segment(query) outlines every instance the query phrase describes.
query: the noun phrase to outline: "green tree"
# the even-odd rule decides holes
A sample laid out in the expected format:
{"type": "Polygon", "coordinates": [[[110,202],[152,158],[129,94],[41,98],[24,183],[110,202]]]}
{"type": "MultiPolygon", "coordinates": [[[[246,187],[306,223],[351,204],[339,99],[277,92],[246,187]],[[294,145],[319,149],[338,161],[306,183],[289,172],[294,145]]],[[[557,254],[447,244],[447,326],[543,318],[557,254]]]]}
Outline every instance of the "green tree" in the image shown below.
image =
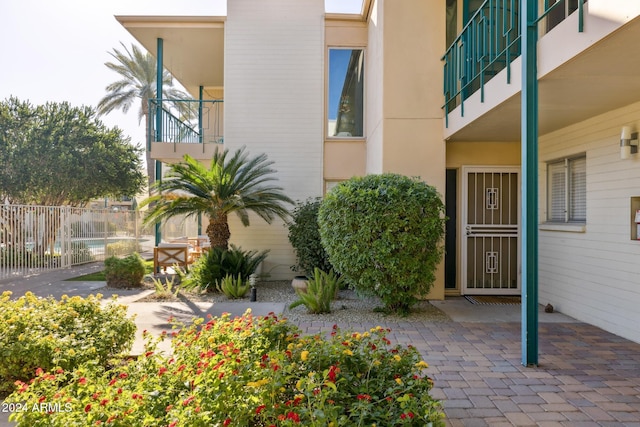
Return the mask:
{"type": "Polygon", "coordinates": [[[423,296],[428,293],[435,279],[435,272],[443,254],[442,242],[445,222],[444,205],[435,188],[415,179],[400,175],[388,173],[354,178],[339,184],[324,199],[318,213],[321,241],[335,270],[342,274],[347,282],[360,293],[378,296],[384,304],[386,311],[406,314],[417,300],[416,296],[423,296]]]}
{"type": "Polygon", "coordinates": [[[0,103],[0,198],[16,203],[47,205],[52,206],[62,205],[81,206],[94,198],[133,196],[144,188],[144,176],[141,170],[140,149],[132,145],[129,137],[125,137],[119,128],[109,128],[96,118],[95,110],[87,106],[75,107],[66,102],[35,106],[12,97],[0,103]]]}
{"type": "Polygon", "coordinates": [[[142,201],[141,206],[151,206],[143,223],[149,224],[180,215],[188,217],[202,214],[210,219],[206,231],[212,247],[227,249],[230,236],[227,216],[235,211],[244,226],[249,226],[249,212],[253,212],[269,224],[277,216],[287,221],[289,214],[286,205],[294,202],[283,193],[282,188],[274,185],[276,171],[270,167],[274,163],[268,160],[265,153],[251,158],[241,147],[232,156],[228,156],[228,150],[215,150],[209,169],[189,156],[185,156],[183,162],[171,165],[169,170],[162,180],[154,183],[154,195],[142,201]]]}
{"type": "MultiPolygon", "coordinates": [[[[122,43],[123,52],[115,48],[109,54],[114,58],[116,62],[106,62],[105,66],[119,74],[121,78],[106,87],[107,94],[98,102],[97,110],[100,115],[104,115],[116,110],[121,110],[125,115],[134,104],[139,103],[138,117],[139,123],[144,117],[145,123],[145,132],[149,142],[149,123],[150,117],[149,100],[158,98],[156,91],[157,71],[157,60],[147,52],[142,52],[137,46],[132,44],[131,51],[122,43]]],[[[167,100],[190,99],[189,95],[184,92],[173,87],[173,79],[168,71],[163,70],[163,91],[162,98],[167,100]]],[[[151,185],[155,179],[155,163],[151,158],[148,145],[146,148],[146,158],[149,192],[151,192],[151,185]]],[[[180,112],[182,117],[191,117],[188,103],[175,103],[169,103],[180,112]]]]}

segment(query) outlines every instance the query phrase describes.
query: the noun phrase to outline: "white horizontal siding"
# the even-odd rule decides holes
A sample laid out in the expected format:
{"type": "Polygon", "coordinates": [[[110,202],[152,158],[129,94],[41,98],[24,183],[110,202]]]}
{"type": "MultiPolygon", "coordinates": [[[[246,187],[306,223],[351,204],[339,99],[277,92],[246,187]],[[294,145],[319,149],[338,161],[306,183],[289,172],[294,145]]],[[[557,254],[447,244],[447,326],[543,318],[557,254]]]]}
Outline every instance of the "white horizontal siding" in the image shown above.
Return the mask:
{"type": "MultiPolygon", "coordinates": [[[[266,153],[277,171],[278,183],[293,200],[301,200],[322,194],[323,105],[324,93],[324,2],[320,0],[234,0],[229,2],[225,27],[225,144],[231,151],[245,145],[251,154],[266,153]]],[[[279,221],[270,226],[260,219],[252,216],[250,228],[243,227],[234,217],[231,221],[231,242],[246,249],[270,249],[265,269],[271,270],[271,279],[287,278],[292,276],[289,266],[295,262],[287,237],[287,228],[279,221]]]]}
{"type": "Polygon", "coordinates": [[[555,231],[541,231],[539,249],[539,277],[540,299],[541,304],[551,303],[559,311],[627,338],[640,342],[640,272],[640,241],[630,241],[631,219],[630,197],[640,195],[640,154],[624,161],[620,159],[619,139],[621,126],[632,125],[634,130],[640,130],[640,102],[622,109],[610,112],[540,138],[540,188],[541,198],[540,215],[543,222],[546,214],[546,162],[551,160],[586,152],[587,166],[587,216],[586,231],[582,233],[555,231]]]}

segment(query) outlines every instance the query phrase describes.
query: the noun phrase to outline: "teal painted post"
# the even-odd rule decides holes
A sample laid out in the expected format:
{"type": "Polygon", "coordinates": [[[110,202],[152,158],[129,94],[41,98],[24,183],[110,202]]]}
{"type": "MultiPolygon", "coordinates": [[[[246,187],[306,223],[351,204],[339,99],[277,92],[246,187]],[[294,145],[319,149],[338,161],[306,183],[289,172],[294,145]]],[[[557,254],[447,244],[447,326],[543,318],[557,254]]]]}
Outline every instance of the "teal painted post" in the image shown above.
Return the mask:
{"type": "MultiPolygon", "coordinates": [[[[157,60],[156,93],[157,102],[156,109],[156,141],[162,141],[163,136],[162,135],[163,131],[162,126],[162,107],[163,85],[163,38],[157,38],[157,60]]],[[[155,160],[155,180],[160,181],[162,177],[162,164],[159,160],[155,160]]],[[[155,244],[157,247],[161,240],[161,226],[160,222],[156,222],[155,227],[155,244]]]]}
{"type": "MultiPolygon", "coordinates": [[[[201,144],[204,142],[203,137],[203,102],[202,104],[203,98],[203,86],[199,86],[199,100],[198,119],[199,141],[201,144]]],[[[202,216],[200,212],[197,217],[197,232],[198,236],[202,235],[202,216]]],[[[204,145],[203,148],[204,151],[204,145]]]]}
{"type": "Polygon", "coordinates": [[[521,236],[522,276],[522,365],[538,365],[538,181],[537,171],[538,163],[538,92],[537,69],[537,10],[538,2],[533,0],[521,0],[522,34],[522,70],[521,153],[522,175],[522,228],[521,236]]]}

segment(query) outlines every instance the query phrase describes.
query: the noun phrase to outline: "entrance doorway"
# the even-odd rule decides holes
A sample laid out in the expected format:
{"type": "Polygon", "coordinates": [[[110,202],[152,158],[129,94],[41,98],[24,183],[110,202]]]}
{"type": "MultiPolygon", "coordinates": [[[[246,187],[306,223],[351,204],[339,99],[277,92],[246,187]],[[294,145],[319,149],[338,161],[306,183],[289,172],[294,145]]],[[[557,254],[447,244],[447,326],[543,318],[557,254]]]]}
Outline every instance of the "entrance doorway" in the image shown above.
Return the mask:
{"type": "Polygon", "coordinates": [[[494,295],[520,295],[519,228],[520,195],[519,167],[462,167],[462,189],[463,193],[461,255],[461,293],[469,295],[477,294],[494,295]]]}

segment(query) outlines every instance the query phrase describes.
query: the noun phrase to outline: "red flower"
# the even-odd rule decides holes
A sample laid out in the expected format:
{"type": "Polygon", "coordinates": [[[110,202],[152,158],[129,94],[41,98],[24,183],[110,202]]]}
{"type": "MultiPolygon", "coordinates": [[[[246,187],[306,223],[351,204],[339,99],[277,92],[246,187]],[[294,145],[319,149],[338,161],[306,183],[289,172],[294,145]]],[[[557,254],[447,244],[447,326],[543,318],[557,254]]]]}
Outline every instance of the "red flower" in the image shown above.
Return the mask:
{"type": "Polygon", "coordinates": [[[87,413],[91,410],[91,404],[87,404],[84,409],[84,412],[87,413]]]}
{"type": "Polygon", "coordinates": [[[191,395],[193,396],[190,396],[182,402],[183,406],[186,406],[190,404],[195,398],[195,396],[191,395]]]}
{"type": "Polygon", "coordinates": [[[153,351],[149,351],[145,353],[145,357],[149,357],[155,353],[153,351]]]}
{"type": "Polygon", "coordinates": [[[300,423],[300,418],[298,414],[294,412],[289,412],[286,417],[287,419],[291,419],[292,420],[296,423],[300,423]]]}
{"type": "Polygon", "coordinates": [[[167,426],[170,427],[176,427],[177,423],[177,421],[175,421],[171,423],[167,426]]]}
{"type": "Polygon", "coordinates": [[[87,381],[85,377],[80,377],[82,378],[78,379],[78,384],[83,385],[84,385],[88,382],[87,381]]]}
{"type": "Polygon", "coordinates": [[[166,412],[169,412],[173,407],[173,405],[168,405],[165,409],[166,412]]]}
{"type": "Polygon", "coordinates": [[[231,424],[232,420],[229,418],[228,418],[223,422],[223,426],[228,426],[231,424]]]}
{"type": "Polygon", "coordinates": [[[100,403],[101,406],[105,406],[109,401],[108,399],[103,399],[100,403]]]}
{"type": "Polygon", "coordinates": [[[158,371],[158,376],[162,376],[168,369],[165,367],[160,367],[158,371]]]}
{"type": "Polygon", "coordinates": [[[338,369],[335,365],[331,365],[333,366],[330,366],[328,374],[329,380],[331,382],[335,382],[336,378],[336,375],[339,371],[339,367],[338,369]]]}
{"type": "Polygon", "coordinates": [[[36,372],[36,376],[41,376],[44,372],[42,368],[37,368],[35,374],[36,372]]]}
{"type": "Polygon", "coordinates": [[[266,407],[266,405],[261,405],[257,407],[255,411],[257,413],[255,414],[260,414],[266,407]]]}
{"type": "Polygon", "coordinates": [[[120,373],[119,376],[119,378],[123,379],[128,377],[128,374],[123,372],[124,373],[120,373]]]}
{"type": "Polygon", "coordinates": [[[365,400],[369,401],[371,400],[371,396],[367,394],[358,394],[357,397],[357,399],[361,400],[365,400]]]}
{"type": "Polygon", "coordinates": [[[109,384],[107,385],[112,386],[116,383],[117,379],[118,378],[113,378],[109,383],[109,384]]]}

